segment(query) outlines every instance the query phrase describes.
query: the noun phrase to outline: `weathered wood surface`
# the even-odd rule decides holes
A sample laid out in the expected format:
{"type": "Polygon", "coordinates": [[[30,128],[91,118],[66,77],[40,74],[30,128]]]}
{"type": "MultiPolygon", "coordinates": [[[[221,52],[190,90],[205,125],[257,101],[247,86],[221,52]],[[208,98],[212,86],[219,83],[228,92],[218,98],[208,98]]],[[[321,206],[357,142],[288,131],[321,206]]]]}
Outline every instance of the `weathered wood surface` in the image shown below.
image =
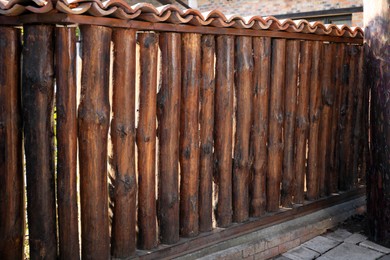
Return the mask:
{"type": "Polygon", "coordinates": [[[181,35],[176,33],[161,33],[159,39],[159,43],[161,51],[161,62],[163,65],[161,71],[161,84],[157,99],[158,105],[158,134],[159,142],[158,169],[159,173],[158,194],[158,217],[160,232],[160,239],[161,243],[171,244],[176,243],[179,239],[179,201],[178,186],[179,138],[180,116],[181,78],[181,35]]]}
{"type": "Polygon", "coordinates": [[[370,236],[374,241],[384,241],[390,237],[390,224],[389,220],[390,212],[390,127],[390,99],[387,97],[390,92],[390,75],[389,62],[390,58],[389,47],[389,41],[390,11],[388,6],[389,2],[385,0],[374,0],[372,1],[364,0],[365,38],[366,43],[364,51],[365,86],[371,89],[370,112],[370,139],[371,143],[370,148],[370,170],[367,176],[367,211],[370,236]]]}
{"type": "Polygon", "coordinates": [[[81,86],[81,99],[78,112],[79,148],[80,174],[81,210],[82,257],[86,259],[108,259],[110,255],[108,206],[107,165],[107,148],[110,110],[109,97],[109,75],[110,53],[111,29],[106,27],[84,25],[80,27],[83,43],[82,56],[83,60],[81,86]]]}
{"type": "Polygon", "coordinates": [[[54,47],[53,36],[54,30],[53,26],[47,25],[24,25],[24,31],[22,93],[24,131],[26,164],[27,186],[27,211],[29,227],[29,234],[30,256],[33,259],[43,258],[50,259],[57,259],[56,213],[55,200],[54,167],[53,118],[54,72],[54,47]]]}
{"type": "Polygon", "coordinates": [[[251,137],[251,150],[253,161],[251,172],[252,172],[252,180],[250,184],[251,193],[250,210],[250,215],[254,217],[258,217],[264,214],[266,209],[266,185],[267,163],[268,120],[269,110],[270,69],[271,61],[271,38],[261,37],[255,37],[253,40],[253,57],[254,61],[253,78],[253,100],[252,117],[253,123],[251,137]]]}
{"type": "Polygon", "coordinates": [[[226,227],[230,225],[232,221],[232,146],[233,106],[234,84],[234,36],[217,36],[216,73],[215,108],[215,128],[214,132],[215,148],[216,179],[218,198],[216,216],[218,226],[222,227],[226,227]]]}
{"type": "Polygon", "coordinates": [[[180,124],[180,171],[181,175],[180,182],[180,234],[187,237],[196,236],[199,232],[199,217],[198,213],[199,201],[198,195],[199,191],[199,154],[200,150],[199,143],[199,95],[200,81],[201,59],[201,34],[188,34],[186,33],[182,35],[182,80],[181,101],[180,124]]]}
{"type": "Polygon", "coordinates": [[[319,178],[318,174],[319,160],[318,153],[320,152],[318,148],[318,142],[319,130],[321,107],[321,80],[320,65],[322,57],[322,51],[323,45],[320,41],[313,42],[313,51],[311,67],[311,76],[310,99],[309,116],[310,124],[309,128],[308,151],[308,170],[306,178],[307,188],[307,193],[306,195],[308,200],[316,200],[319,196],[319,178]]]}
{"type": "Polygon", "coordinates": [[[295,137],[296,143],[295,166],[294,195],[293,202],[299,204],[303,204],[304,200],[305,176],[307,171],[306,162],[307,144],[309,125],[310,92],[311,90],[311,65],[312,59],[313,43],[309,41],[301,42],[300,51],[299,78],[299,89],[298,102],[296,116],[296,126],[295,137]]]}
{"type": "Polygon", "coordinates": [[[253,69],[252,46],[252,37],[236,37],[235,48],[235,93],[237,102],[236,115],[236,129],[234,151],[233,180],[233,221],[239,223],[247,220],[249,216],[249,188],[250,166],[249,150],[250,146],[250,138],[252,119],[251,121],[253,79],[252,76],[253,69]]]}
{"type": "Polygon", "coordinates": [[[204,35],[202,38],[202,58],[200,97],[200,156],[199,189],[199,230],[203,232],[212,230],[212,201],[213,191],[212,182],[214,166],[213,150],[214,110],[215,75],[215,65],[214,57],[215,53],[215,38],[211,35],[204,35]]]}
{"type": "Polygon", "coordinates": [[[361,179],[365,177],[361,172],[363,160],[362,155],[364,145],[363,128],[363,124],[364,118],[363,116],[365,112],[363,107],[364,105],[364,95],[363,97],[365,87],[364,83],[363,58],[363,48],[359,46],[358,50],[359,62],[358,60],[357,75],[356,90],[354,93],[354,99],[356,103],[354,109],[353,132],[353,160],[352,164],[353,182],[355,185],[359,185],[361,183],[361,179]]]}
{"type": "Polygon", "coordinates": [[[130,256],[135,252],[136,244],[136,206],[137,184],[135,164],[135,83],[136,47],[136,35],[134,30],[122,29],[113,29],[113,49],[114,53],[113,70],[113,108],[112,106],[113,117],[111,123],[111,138],[113,146],[112,168],[114,172],[115,179],[114,186],[114,204],[112,228],[111,243],[111,256],[118,258],[125,258],[130,256]]]}
{"type": "Polygon", "coordinates": [[[345,46],[342,44],[336,44],[336,49],[334,55],[335,62],[334,69],[334,89],[335,87],[334,96],[334,102],[332,118],[331,140],[332,140],[330,149],[331,153],[329,160],[330,171],[329,176],[329,192],[334,193],[338,191],[339,175],[339,154],[340,150],[338,146],[338,135],[340,131],[339,126],[340,110],[342,94],[343,69],[345,46]]]}
{"type": "Polygon", "coordinates": [[[57,87],[56,100],[57,122],[56,136],[57,138],[57,188],[59,243],[59,253],[60,259],[78,259],[80,255],[78,222],[77,187],[77,102],[76,97],[77,93],[76,84],[76,27],[56,27],[56,81],[57,87]]]}
{"type": "Polygon", "coordinates": [[[321,109],[320,121],[319,125],[320,129],[318,138],[318,168],[319,196],[322,197],[329,193],[330,175],[329,159],[331,155],[330,152],[331,134],[332,112],[332,107],[334,103],[334,66],[333,62],[334,48],[334,44],[325,44],[322,49],[323,64],[321,70],[321,99],[320,103],[321,109]]]}
{"type": "Polygon", "coordinates": [[[12,259],[23,259],[24,221],[25,217],[24,210],[24,192],[23,169],[21,108],[20,73],[21,34],[19,29],[8,27],[0,27],[0,258],[5,260],[12,259]]]}
{"type": "Polygon", "coordinates": [[[295,187],[295,169],[296,162],[295,159],[295,137],[296,121],[298,78],[298,67],[300,46],[300,42],[288,40],[286,43],[286,62],[285,79],[284,119],[283,131],[284,143],[283,166],[281,198],[281,205],[284,207],[292,207],[293,197],[295,187]]]}
{"type": "Polygon", "coordinates": [[[140,75],[139,118],[136,139],[138,150],[138,180],[139,184],[138,201],[138,226],[139,230],[138,245],[141,249],[151,249],[157,245],[156,227],[156,207],[155,188],[156,178],[155,171],[156,149],[156,133],[157,75],[158,36],[154,33],[140,33],[137,40],[140,46],[140,75]]]}
{"type": "Polygon", "coordinates": [[[353,100],[355,84],[355,79],[357,64],[357,54],[355,46],[347,46],[346,51],[347,62],[345,66],[344,75],[344,80],[342,96],[341,115],[342,117],[341,122],[341,126],[340,147],[341,151],[339,161],[340,159],[340,166],[339,170],[340,174],[340,190],[349,190],[353,185],[352,181],[351,164],[351,156],[354,153],[351,151],[352,139],[352,127],[353,105],[353,100]]]}
{"type": "Polygon", "coordinates": [[[284,145],[282,132],[284,121],[284,97],[283,92],[285,88],[285,76],[286,54],[286,39],[272,39],[272,50],[271,75],[274,75],[271,79],[270,99],[269,122],[268,153],[267,191],[267,211],[275,211],[279,210],[280,200],[280,184],[282,177],[283,151],[284,145]]]}

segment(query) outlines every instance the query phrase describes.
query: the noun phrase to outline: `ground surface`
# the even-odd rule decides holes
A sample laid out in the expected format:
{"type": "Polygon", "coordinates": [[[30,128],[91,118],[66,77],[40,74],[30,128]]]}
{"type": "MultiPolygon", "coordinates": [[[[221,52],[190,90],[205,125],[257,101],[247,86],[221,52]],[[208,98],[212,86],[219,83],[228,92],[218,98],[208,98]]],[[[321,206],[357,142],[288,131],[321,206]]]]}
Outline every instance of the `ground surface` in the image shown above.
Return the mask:
{"type": "Polygon", "coordinates": [[[336,228],[329,231],[308,241],[297,247],[290,250],[282,255],[275,258],[275,260],[301,260],[310,259],[329,260],[333,259],[348,260],[374,260],[378,259],[383,260],[390,260],[390,254],[389,239],[380,245],[368,240],[367,220],[365,215],[356,215],[351,217],[342,223],[336,228]]]}

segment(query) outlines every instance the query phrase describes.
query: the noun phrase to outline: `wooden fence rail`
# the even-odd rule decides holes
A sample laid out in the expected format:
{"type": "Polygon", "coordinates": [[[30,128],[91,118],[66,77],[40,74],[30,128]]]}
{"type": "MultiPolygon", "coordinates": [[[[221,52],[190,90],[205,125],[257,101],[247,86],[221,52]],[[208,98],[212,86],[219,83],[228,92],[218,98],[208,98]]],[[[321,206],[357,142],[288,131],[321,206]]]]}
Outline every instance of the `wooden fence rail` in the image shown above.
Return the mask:
{"type": "MultiPolygon", "coordinates": [[[[136,257],[147,258],[146,250],[152,250],[157,258],[162,243],[173,247],[179,243],[180,237],[195,237],[219,227],[228,230],[232,223],[246,223],[263,218],[266,212],[278,212],[281,207],[292,208],[344,191],[354,190],[364,183],[365,153],[367,142],[367,93],[362,82],[362,44],[353,37],[325,36],[313,37],[295,32],[277,32],[248,29],[225,28],[222,35],[214,29],[207,31],[198,26],[150,24],[136,21],[126,26],[120,19],[104,18],[86,19],[79,27],[58,25],[62,14],[46,16],[40,25],[24,23],[24,18],[0,18],[0,259],[22,259],[25,219],[24,208],[23,139],[27,181],[27,215],[31,258],[67,259],[99,259],[136,257]],[[108,171],[113,178],[113,216],[109,216],[108,171]],[[23,23],[23,43],[20,29],[6,24],[23,23]],[[80,34],[80,50],[76,49],[76,33],[80,34]],[[118,21],[109,27],[107,19],[118,21]]],[[[68,17],[67,24],[72,19],[78,20],[77,15],[68,17]]]]}

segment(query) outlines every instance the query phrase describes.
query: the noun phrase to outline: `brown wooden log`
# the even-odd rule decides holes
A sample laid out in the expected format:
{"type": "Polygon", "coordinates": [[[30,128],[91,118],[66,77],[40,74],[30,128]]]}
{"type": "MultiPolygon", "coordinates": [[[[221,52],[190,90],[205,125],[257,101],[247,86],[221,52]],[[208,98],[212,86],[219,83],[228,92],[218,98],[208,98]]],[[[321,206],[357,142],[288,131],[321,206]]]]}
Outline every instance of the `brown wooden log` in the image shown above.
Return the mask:
{"type": "Polygon", "coordinates": [[[20,53],[21,49],[20,42],[21,35],[20,30],[10,27],[0,27],[0,129],[0,259],[23,259],[24,221],[24,192],[23,169],[22,138],[20,74],[20,53]]]}
{"type": "Polygon", "coordinates": [[[349,52],[348,46],[344,46],[344,56],[342,68],[340,99],[339,123],[338,127],[337,140],[337,149],[338,151],[336,161],[337,159],[337,168],[339,172],[339,189],[344,191],[348,189],[346,167],[346,159],[347,153],[346,149],[350,149],[350,147],[345,147],[345,136],[346,128],[347,120],[346,122],[347,114],[347,106],[348,98],[349,80],[351,56],[349,52]]]}
{"type": "Polygon", "coordinates": [[[286,68],[285,75],[286,79],[285,88],[285,97],[284,104],[285,108],[284,115],[284,124],[283,128],[284,142],[283,167],[281,198],[281,205],[285,207],[292,207],[293,197],[296,182],[295,179],[296,172],[295,163],[295,127],[296,121],[297,99],[298,71],[298,63],[300,42],[296,40],[288,40],[286,43],[286,68]]]}
{"type": "Polygon", "coordinates": [[[86,259],[108,259],[110,255],[108,204],[107,163],[107,145],[109,122],[110,107],[109,102],[109,75],[110,53],[111,29],[105,27],[89,25],[84,25],[80,27],[82,38],[82,55],[83,63],[82,68],[81,91],[82,94],[78,113],[79,147],[80,176],[81,206],[82,250],[82,257],[86,259]]]}
{"type": "Polygon", "coordinates": [[[178,186],[179,140],[180,106],[181,80],[181,35],[176,33],[161,33],[159,39],[159,43],[161,51],[161,61],[163,65],[161,69],[161,86],[158,95],[158,128],[159,148],[158,169],[159,173],[158,194],[158,217],[160,232],[160,243],[173,244],[179,240],[179,201],[178,186]]]}
{"type": "Polygon", "coordinates": [[[22,94],[25,148],[27,179],[27,210],[29,229],[30,257],[33,259],[43,258],[50,259],[56,259],[57,255],[55,191],[54,176],[53,117],[54,71],[54,55],[53,26],[37,25],[25,25],[24,31],[22,94]]]}
{"type": "Polygon", "coordinates": [[[211,35],[204,35],[202,38],[202,62],[201,77],[200,100],[201,104],[200,113],[200,143],[201,147],[200,154],[199,205],[199,230],[203,232],[212,230],[212,199],[213,191],[212,187],[213,167],[213,140],[214,118],[214,102],[215,80],[215,62],[214,58],[215,52],[215,38],[211,35]]]}
{"type": "Polygon", "coordinates": [[[226,227],[230,225],[232,221],[232,144],[233,106],[234,84],[234,36],[217,36],[217,43],[216,85],[215,96],[215,127],[214,131],[215,149],[215,164],[218,199],[216,214],[217,222],[218,226],[222,227],[226,227]]]}
{"type": "Polygon", "coordinates": [[[120,29],[114,29],[113,34],[114,61],[113,64],[113,118],[111,122],[111,136],[113,147],[113,158],[112,167],[115,173],[115,183],[113,221],[112,225],[111,246],[111,255],[116,258],[125,258],[130,256],[135,252],[136,240],[136,206],[137,184],[135,169],[135,76],[136,38],[134,30],[120,29]]]}
{"type": "Polygon", "coordinates": [[[59,245],[59,253],[60,259],[80,259],[78,220],[77,189],[77,102],[76,97],[77,93],[76,84],[76,27],[56,27],[56,74],[57,94],[56,99],[57,121],[57,162],[57,182],[59,245]]]}
{"type": "Polygon", "coordinates": [[[330,150],[331,152],[329,160],[330,169],[329,180],[329,193],[336,193],[338,190],[339,162],[338,157],[339,159],[338,138],[339,127],[340,109],[343,86],[342,88],[343,63],[344,61],[344,52],[345,44],[336,44],[336,49],[334,54],[335,58],[334,73],[334,93],[335,93],[333,109],[332,121],[331,138],[332,142],[330,143],[331,147],[330,150]]]}
{"type": "Polygon", "coordinates": [[[358,160],[361,148],[363,143],[361,141],[361,116],[363,112],[362,107],[363,79],[363,54],[362,47],[356,46],[357,57],[356,60],[356,68],[353,96],[354,106],[353,104],[352,125],[352,149],[349,160],[350,160],[350,164],[349,168],[351,172],[352,176],[352,182],[353,188],[357,186],[359,182],[359,162],[358,160]]]}
{"type": "Polygon", "coordinates": [[[136,138],[138,150],[138,179],[139,183],[138,202],[138,226],[139,230],[138,245],[141,249],[151,249],[157,245],[156,228],[156,209],[155,186],[156,179],[155,168],[156,146],[156,105],[157,75],[158,41],[157,33],[139,33],[138,40],[140,47],[140,76],[139,119],[136,138]]]}
{"type": "Polygon", "coordinates": [[[311,77],[311,65],[313,50],[313,43],[310,41],[305,41],[301,43],[300,52],[299,77],[299,90],[296,119],[296,130],[295,134],[296,144],[295,167],[294,196],[293,201],[294,203],[303,204],[304,201],[305,175],[307,171],[306,164],[307,143],[309,126],[309,113],[310,99],[311,77]]]}
{"type": "Polygon", "coordinates": [[[252,117],[253,123],[251,137],[251,151],[253,159],[252,170],[251,194],[250,209],[251,216],[258,217],[265,213],[266,205],[266,183],[267,161],[268,118],[269,108],[270,69],[271,55],[271,38],[261,37],[253,37],[253,44],[254,67],[253,78],[253,102],[252,117]]]}
{"type": "Polygon", "coordinates": [[[323,44],[316,40],[313,44],[313,52],[311,64],[311,72],[310,103],[309,114],[310,124],[309,129],[308,150],[308,170],[306,178],[307,188],[307,199],[314,200],[318,198],[319,194],[319,183],[318,168],[319,164],[318,151],[318,144],[319,128],[321,108],[321,81],[320,65],[322,57],[322,51],[323,44]]]}
{"type": "Polygon", "coordinates": [[[364,0],[364,21],[365,29],[364,36],[365,40],[364,53],[365,87],[371,91],[370,100],[368,100],[368,95],[366,102],[370,101],[370,156],[370,171],[367,176],[367,210],[369,237],[374,241],[382,242],[389,241],[390,233],[390,159],[390,101],[389,97],[390,89],[390,71],[389,66],[390,54],[388,50],[389,46],[389,37],[390,15],[389,1],[383,0],[364,0]]]}
{"type": "Polygon", "coordinates": [[[353,142],[352,140],[353,118],[353,113],[354,95],[356,84],[356,76],[358,65],[358,60],[357,47],[353,45],[349,45],[347,49],[348,54],[350,57],[348,80],[347,91],[345,98],[345,125],[343,141],[344,156],[343,158],[344,162],[341,166],[344,173],[345,179],[344,186],[343,188],[348,190],[352,188],[354,184],[353,185],[352,163],[353,157],[352,146],[353,142]]]}
{"type": "Polygon", "coordinates": [[[365,118],[364,115],[366,112],[364,108],[364,82],[363,59],[363,47],[359,47],[359,58],[357,76],[357,85],[355,98],[357,103],[355,112],[354,116],[353,143],[354,141],[353,148],[353,166],[352,171],[355,175],[354,176],[354,181],[357,185],[362,183],[362,181],[365,177],[365,173],[362,172],[364,144],[364,122],[365,118]]]}
{"type": "Polygon", "coordinates": [[[334,80],[333,70],[334,66],[333,62],[334,48],[334,44],[325,44],[322,49],[323,53],[323,65],[321,71],[321,103],[320,128],[318,144],[318,168],[319,196],[323,197],[329,193],[330,179],[330,170],[329,159],[331,155],[330,152],[331,132],[332,128],[331,124],[332,122],[332,116],[333,112],[332,107],[334,103],[334,80]]]}
{"type": "Polygon", "coordinates": [[[282,174],[283,152],[283,140],[282,131],[284,120],[284,110],[283,112],[284,97],[283,93],[285,86],[285,76],[286,54],[286,39],[273,39],[272,46],[271,84],[270,97],[269,126],[268,153],[267,193],[267,211],[275,211],[279,210],[280,200],[280,185],[282,174]]]}
{"type": "Polygon", "coordinates": [[[188,34],[186,33],[182,35],[182,69],[183,67],[182,76],[181,107],[180,118],[180,169],[181,173],[180,196],[180,235],[188,237],[196,236],[199,232],[198,198],[199,188],[199,120],[199,92],[200,80],[201,58],[201,34],[188,34]]]}
{"type": "Polygon", "coordinates": [[[252,75],[253,69],[252,46],[252,37],[239,36],[241,37],[236,37],[235,54],[235,93],[237,102],[236,115],[236,129],[234,151],[233,180],[233,221],[238,222],[246,221],[249,217],[249,198],[250,156],[250,136],[252,120],[251,121],[252,111],[252,94],[253,80],[252,75]]]}

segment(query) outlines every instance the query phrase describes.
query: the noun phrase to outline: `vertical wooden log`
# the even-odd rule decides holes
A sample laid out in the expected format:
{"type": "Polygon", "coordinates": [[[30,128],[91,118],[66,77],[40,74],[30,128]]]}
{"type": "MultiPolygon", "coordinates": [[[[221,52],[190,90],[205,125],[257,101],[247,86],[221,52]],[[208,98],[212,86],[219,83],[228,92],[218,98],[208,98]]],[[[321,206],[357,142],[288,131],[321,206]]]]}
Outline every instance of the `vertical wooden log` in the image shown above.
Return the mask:
{"type": "Polygon", "coordinates": [[[283,152],[283,140],[282,131],[284,120],[284,110],[283,112],[284,97],[283,93],[285,86],[285,76],[286,54],[286,39],[273,39],[272,47],[271,84],[270,96],[269,127],[268,152],[268,162],[267,185],[267,211],[275,211],[279,210],[280,200],[280,185],[282,174],[283,152]]]}
{"type": "MultiPolygon", "coordinates": [[[[349,135],[348,140],[348,144],[351,149],[348,151],[347,166],[347,171],[349,174],[350,188],[356,187],[358,175],[357,170],[357,165],[354,170],[354,155],[358,148],[358,137],[355,138],[355,125],[357,114],[356,115],[358,102],[357,101],[359,92],[360,92],[359,88],[362,88],[361,84],[362,84],[362,75],[359,75],[359,72],[363,72],[360,69],[360,50],[359,46],[353,45],[352,51],[354,56],[353,60],[355,64],[354,65],[354,74],[352,79],[351,77],[350,88],[349,104],[348,119],[348,131],[349,135]],[[356,138],[356,146],[355,144],[355,140],[356,138]]],[[[357,164],[357,158],[356,161],[357,164]]]]}
{"type": "Polygon", "coordinates": [[[359,49],[359,58],[357,72],[357,81],[356,85],[357,85],[355,93],[356,103],[356,108],[354,111],[353,139],[353,165],[352,170],[354,178],[353,183],[357,185],[361,180],[361,178],[364,178],[359,170],[359,168],[361,169],[362,162],[361,157],[364,145],[362,133],[363,133],[363,116],[362,116],[365,112],[363,106],[363,99],[364,101],[363,94],[364,90],[363,77],[363,49],[361,46],[359,49]]]}
{"type": "Polygon", "coordinates": [[[151,249],[157,245],[156,228],[156,215],[155,180],[156,128],[156,106],[157,74],[158,36],[154,33],[141,33],[137,35],[140,46],[140,76],[139,119],[136,138],[138,150],[138,174],[139,182],[138,205],[138,223],[139,233],[138,244],[141,249],[151,249]]]}
{"type": "Polygon", "coordinates": [[[319,161],[318,165],[319,191],[319,196],[323,197],[329,193],[330,179],[330,174],[329,159],[331,155],[330,152],[332,112],[332,108],[334,101],[334,93],[333,68],[334,64],[332,59],[334,54],[334,44],[325,44],[323,47],[323,63],[321,85],[321,102],[320,129],[318,144],[318,157],[319,161]]]}
{"type": "Polygon", "coordinates": [[[250,207],[251,216],[258,217],[265,213],[266,205],[266,184],[267,162],[267,150],[268,128],[269,99],[270,77],[271,51],[271,38],[265,37],[253,37],[254,68],[253,77],[253,106],[252,113],[253,123],[251,137],[251,147],[253,159],[251,190],[251,209],[250,207]]]}
{"type": "Polygon", "coordinates": [[[311,76],[311,65],[313,50],[313,45],[311,41],[304,41],[301,45],[300,54],[299,77],[299,90],[296,120],[296,130],[295,137],[296,141],[295,170],[295,180],[294,197],[293,202],[301,205],[304,201],[304,190],[305,174],[307,171],[306,164],[307,142],[309,126],[309,108],[310,98],[311,76]]]}
{"type": "Polygon", "coordinates": [[[215,39],[213,35],[204,35],[202,38],[202,62],[201,77],[200,100],[201,104],[200,113],[200,142],[201,146],[200,153],[199,200],[199,230],[202,232],[212,230],[212,191],[213,163],[213,140],[214,118],[214,102],[215,80],[215,62],[214,58],[215,52],[215,39]]]}
{"type": "Polygon", "coordinates": [[[57,145],[58,149],[57,170],[57,186],[58,208],[59,244],[59,251],[60,259],[80,259],[79,246],[78,217],[77,192],[77,105],[76,96],[77,92],[76,85],[76,27],[56,27],[56,73],[57,95],[56,103],[57,113],[57,145]]]}
{"type": "Polygon", "coordinates": [[[83,48],[82,55],[83,60],[81,86],[81,100],[78,113],[80,176],[81,204],[82,250],[82,259],[108,259],[110,255],[108,204],[107,163],[107,145],[109,122],[110,107],[109,102],[109,75],[110,53],[111,29],[105,27],[89,25],[81,25],[82,44],[83,48]]]}
{"type": "Polygon", "coordinates": [[[356,82],[356,69],[358,66],[358,61],[357,48],[351,44],[347,49],[350,58],[347,91],[345,102],[345,128],[343,141],[344,153],[344,162],[342,165],[345,176],[344,189],[348,190],[352,188],[354,184],[353,185],[352,162],[353,158],[352,143],[353,113],[354,94],[355,90],[356,82]]]}
{"type": "Polygon", "coordinates": [[[162,72],[161,79],[161,86],[158,95],[158,125],[159,151],[158,166],[159,176],[158,193],[159,197],[158,204],[158,216],[160,231],[160,239],[161,243],[171,244],[176,243],[179,239],[179,206],[178,183],[179,145],[180,108],[181,78],[181,35],[176,33],[161,33],[159,39],[159,43],[161,51],[162,72]]]}
{"type": "Polygon", "coordinates": [[[340,102],[339,121],[337,137],[337,149],[338,151],[336,160],[337,160],[339,175],[339,190],[347,190],[348,188],[346,168],[346,160],[347,152],[346,150],[351,148],[345,146],[345,136],[347,120],[347,113],[349,85],[349,78],[350,70],[351,56],[349,52],[349,47],[345,45],[344,52],[344,56],[342,68],[342,75],[340,95],[340,102]]]}
{"type": "Polygon", "coordinates": [[[233,111],[234,79],[234,36],[217,36],[217,53],[216,76],[215,111],[215,125],[214,134],[215,146],[216,174],[218,190],[217,219],[218,226],[222,227],[226,227],[230,225],[232,221],[232,145],[231,141],[232,137],[233,111]]]}
{"type": "Polygon", "coordinates": [[[130,256],[135,252],[136,224],[136,206],[137,184],[135,169],[135,74],[136,54],[135,50],[136,44],[135,30],[121,29],[114,29],[113,34],[114,57],[113,82],[113,118],[111,122],[111,137],[113,145],[113,158],[112,167],[115,173],[115,180],[114,205],[111,244],[111,253],[113,257],[120,258],[125,258],[130,256]]]}
{"type": "Polygon", "coordinates": [[[338,139],[339,125],[340,111],[342,92],[342,76],[343,72],[344,52],[345,44],[336,44],[336,49],[334,54],[335,58],[334,77],[334,93],[335,93],[333,109],[332,120],[331,138],[332,142],[330,143],[331,147],[330,150],[331,152],[329,160],[330,167],[329,182],[329,192],[334,193],[338,191],[339,162],[338,157],[339,159],[338,139]]]}
{"type": "Polygon", "coordinates": [[[389,47],[389,37],[390,15],[389,1],[383,0],[364,0],[365,47],[364,52],[365,86],[371,90],[370,110],[370,149],[372,161],[370,165],[370,171],[367,177],[367,207],[368,225],[371,239],[375,241],[389,241],[390,233],[390,224],[389,220],[390,212],[390,123],[390,101],[389,97],[390,89],[390,75],[389,62],[390,58],[389,47]]]}
{"type": "Polygon", "coordinates": [[[199,96],[200,78],[201,56],[201,34],[194,34],[186,33],[182,35],[182,64],[183,68],[182,75],[181,107],[180,118],[180,166],[181,174],[180,197],[180,234],[184,236],[196,236],[199,232],[198,198],[199,186],[199,96]]]}
{"type": "Polygon", "coordinates": [[[0,259],[23,259],[24,221],[24,197],[23,168],[22,139],[22,134],[20,86],[20,30],[10,27],[0,27],[0,259]]]}
{"type": "Polygon", "coordinates": [[[313,52],[311,64],[311,79],[310,96],[309,119],[310,119],[309,134],[308,145],[309,143],[308,160],[308,169],[306,181],[307,185],[307,199],[314,200],[318,198],[319,194],[319,183],[318,168],[319,164],[318,151],[318,144],[319,128],[321,108],[321,95],[320,66],[322,55],[322,50],[323,44],[316,40],[313,44],[313,52]]]}
{"type": "Polygon", "coordinates": [[[283,167],[281,199],[281,205],[285,207],[292,207],[293,197],[296,182],[295,179],[295,127],[296,120],[297,98],[298,72],[298,64],[300,41],[294,40],[288,40],[286,44],[286,74],[285,97],[284,127],[284,144],[283,167]]]}
{"type": "Polygon", "coordinates": [[[56,218],[54,172],[53,121],[54,67],[54,58],[53,27],[44,25],[29,25],[24,27],[23,67],[22,94],[24,129],[27,181],[27,209],[29,229],[30,255],[32,259],[44,258],[49,259],[57,259],[56,218]]]}
{"type": "Polygon", "coordinates": [[[240,37],[236,37],[235,56],[235,92],[237,101],[236,122],[236,130],[234,152],[233,179],[233,221],[238,222],[242,222],[247,220],[249,216],[249,183],[250,165],[249,154],[250,140],[252,108],[252,75],[253,69],[252,46],[252,38],[250,37],[238,36],[240,37]]]}

